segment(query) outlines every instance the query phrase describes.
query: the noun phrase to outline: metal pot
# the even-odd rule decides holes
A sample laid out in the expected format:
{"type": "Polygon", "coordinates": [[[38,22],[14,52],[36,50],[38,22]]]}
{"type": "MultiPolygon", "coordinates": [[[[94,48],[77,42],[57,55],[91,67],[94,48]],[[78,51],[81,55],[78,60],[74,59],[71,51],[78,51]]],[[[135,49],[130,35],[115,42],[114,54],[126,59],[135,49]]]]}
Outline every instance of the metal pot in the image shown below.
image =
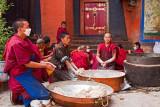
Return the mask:
{"type": "Polygon", "coordinates": [[[127,79],[132,85],[136,86],[140,86],[151,87],[160,86],[160,54],[146,53],[138,53],[140,54],[135,54],[127,55],[126,61],[124,61],[124,68],[126,73],[126,77],[127,79]]]}
{"type": "Polygon", "coordinates": [[[113,88],[114,91],[120,91],[124,86],[124,79],[125,73],[119,71],[113,70],[86,70],[84,73],[84,74],[78,76],[78,79],[81,80],[94,81],[108,85],[113,88]]]}
{"type": "Polygon", "coordinates": [[[51,95],[55,102],[63,106],[68,107],[85,107],[83,106],[88,107],[102,107],[100,106],[106,107],[108,103],[108,101],[111,97],[113,93],[113,89],[110,87],[104,84],[99,83],[95,82],[87,81],[62,81],[60,82],[56,82],[47,86],[47,88],[49,91],[51,95]],[[91,86],[98,86],[96,85],[100,85],[106,88],[107,92],[107,96],[100,98],[77,98],[68,96],[64,96],[56,93],[54,92],[53,91],[55,87],[59,87],[70,94],[74,94],[85,88],[87,88],[91,86]]]}

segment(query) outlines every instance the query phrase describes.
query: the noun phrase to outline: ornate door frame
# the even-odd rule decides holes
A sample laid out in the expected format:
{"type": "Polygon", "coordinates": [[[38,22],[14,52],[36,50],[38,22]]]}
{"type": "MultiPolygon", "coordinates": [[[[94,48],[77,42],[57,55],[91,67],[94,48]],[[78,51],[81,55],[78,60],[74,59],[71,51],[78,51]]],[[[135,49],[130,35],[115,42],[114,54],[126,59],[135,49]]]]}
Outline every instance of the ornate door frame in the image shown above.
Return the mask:
{"type": "Polygon", "coordinates": [[[104,2],[106,3],[106,30],[105,28],[106,33],[109,33],[109,0],[80,0],[80,34],[83,35],[84,33],[84,4],[87,3],[91,2],[95,2],[99,3],[104,2]]]}

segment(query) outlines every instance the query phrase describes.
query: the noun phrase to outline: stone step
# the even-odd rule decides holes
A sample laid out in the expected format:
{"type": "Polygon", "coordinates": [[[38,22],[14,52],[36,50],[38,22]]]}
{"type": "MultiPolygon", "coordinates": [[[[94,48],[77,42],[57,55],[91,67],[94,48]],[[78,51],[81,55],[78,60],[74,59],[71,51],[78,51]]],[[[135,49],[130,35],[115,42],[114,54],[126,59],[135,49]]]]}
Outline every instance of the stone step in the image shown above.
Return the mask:
{"type": "MultiPolygon", "coordinates": [[[[123,48],[125,49],[128,48],[126,49],[131,48],[132,48],[132,45],[130,44],[122,44],[123,48]]],[[[72,48],[74,48],[75,49],[79,47],[80,45],[84,45],[82,44],[73,44],[69,47],[72,48]]],[[[90,48],[92,49],[96,48],[97,50],[98,44],[96,45],[97,44],[91,45],[89,43],[90,48]]]]}
{"type": "MultiPolygon", "coordinates": [[[[87,39],[92,40],[96,40],[94,39],[99,40],[103,40],[103,37],[72,37],[72,40],[89,40],[87,39]]],[[[112,38],[112,40],[124,40],[121,38],[112,38]]]]}
{"type": "MultiPolygon", "coordinates": [[[[99,43],[100,44],[104,42],[104,41],[103,37],[73,37],[72,40],[70,48],[70,50],[74,50],[77,49],[78,46],[83,45],[89,45],[91,50],[95,55],[97,51],[97,47],[99,43]]],[[[121,44],[125,50],[129,50],[133,48],[132,43],[130,41],[124,40],[121,38],[112,38],[112,42],[118,45],[119,44],[121,44]]]]}
{"type": "MultiPolygon", "coordinates": [[[[101,40],[97,38],[93,39],[86,38],[88,39],[80,40],[76,40],[72,39],[72,42],[84,42],[82,41],[91,42],[104,42],[103,38],[102,40],[101,40]]],[[[121,42],[125,40],[119,39],[114,39],[116,40],[112,39],[112,42],[120,41],[118,42],[121,42]]]]}

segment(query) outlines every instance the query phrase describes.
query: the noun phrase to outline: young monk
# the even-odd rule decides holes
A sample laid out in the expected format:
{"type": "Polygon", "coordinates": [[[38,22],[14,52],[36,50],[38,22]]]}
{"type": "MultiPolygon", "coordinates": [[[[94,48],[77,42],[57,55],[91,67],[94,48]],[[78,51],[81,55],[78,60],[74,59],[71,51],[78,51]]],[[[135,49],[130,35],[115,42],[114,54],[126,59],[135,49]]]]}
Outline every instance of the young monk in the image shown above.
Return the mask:
{"type": "Polygon", "coordinates": [[[67,29],[66,28],[66,22],[64,21],[61,22],[61,27],[58,28],[57,33],[57,38],[56,36],[57,40],[57,44],[59,44],[61,40],[60,37],[61,33],[68,33],[67,29]]]}
{"type": "Polygon", "coordinates": [[[134,48],[135,52],[133,53],[144,53],[144,52],[141,48],[141,46],[139,42],[135,42],[134,44],[134,48]]]}
{"type": "MultiPolygon", "coordinates": [[[[45,43],[44,48],[40,49],[39,50],[43,60],[46,61],[48,61],[44,59],[46,59],[50,56],[48,51],[47,46],[49,46],[50,42],[50,37],[46,36],[44,36],[43,39],[45,43]]],[[[45,82],[48,78],[49,77],[46,71],[43,71],[43,76],[45,82]]]]}
{"type": "Polygon", "coordinates": [[[68,46],[69,46],[71,41],[70,36],[69,34],[65,33],[66,34],[61,34],[60,39],[61,37],[61,41],[55,49],[53,53],[52,60],[51,62],[57,66],[57,68],[53,73],[52,71],[51,78],[52,78],[54,82],[61,81],[69,80],[73,80],[77,77],[75,75],[78,69],[72,61],[71,57],[70,56],[69,49],[68,51],[68,46]]]}
{"type": "Polygon", "coordinates": [[[90,68],[89,64],[90,66],[90,61],[89,56],[86,52],[86,46],[85,45],[81,45],[80,47],[80,51],[76,53],[72,56],[73,63],[78,67],[76,68],[85,68],[83,69],[88,70],[90,68]]]}
{"type": "Polygon", "coordinates": [[[115,64],[114,62],[116,58],[118,52],[118,48],[117,45],[111,42],[112,39],[111,34],[107,33],[104,35],[104,43],[103,43],[99,45],[98,46],[97,55],[97,59],[100,64],[99,63],[98,69],[105,69],[114,70],[115,68],[115,64]]]}
{"type": "Polygon", "coordinates": [[[52,43],[51,46],[51,50],[50,54],[53,55],[53,50],[54,52],[55,47],[57,47],[57,44],[56,43],[52,43]]]}
{"type": "Polygon", "coordinates": [[[49,53],[47,47],[48,45],[49,47],[50,41],[50,37],[46,36],[44,36],[43,39],[45,41],[45,45],[43,49],[45,50],[41,50],[42,56],[42,58],[45,58],[43,59],[48,58],[49,53]]]}
{"type": "MultiPolygon", "coordinates": [[[[38,39],[36,42],[36,46],[34,43],[33,45],[35,48],[38,54],[38,55],[35,56],[35,60],[39,62],[40,62],[42,61],[42,57],[39,51],[39,49],[40,49],[44,48],[44,40],[42,39],[38,39]]],[[[45,72],[45,69],[41,68],[35,68],[37,69],[33,69],[33,74],[37,79],[43,83],[44,81],[42,80],[44,80],[43,76],[43,72],[45,72]]]]}
{"type": "Polygon", "coordinates": [[[115,61],[115,69],[118,70],[124,70],[124,60],[126,60],[126,56],[128,53],[128,51],[124,50],[122,45],[118,45],[119,51],[118,55],[115,61]]]}
{"type": "Polygon", "coordinates": [[[57,44],[56,43],[52,43],[51,46],[51,51],[49,55],[48,54],[49,57],[45,59],[43,59],[43,61],[48,62],[50,62],[52,59],[53,52],[55,48],[56,46],[57,48],[57,44]]]}
{"type": "Polygon", "coordinates": [[[93,59],[93,54],[90,49],[90,46],[89,45],[85,47],[88,49],[86,51],[88,54],[91,62],[93,59]]]}
{"type": "Polygon", "coordinates": [[[3,57],[4,58],[6,63],[5,62],[4,72],[9,74],[10,77],[9,82],[9,89],[14,93],[10,95],[14,95],[11,99],[13,103],[16,103],[18,99],[15,98],[23,99],[23,101],[26,107],[28,107],[31,101],[35,99],[42,100],[47,100],[51,97],[50,96],[46,88],[33,76],[32,72],[32,68],[44,68],[52,70],[56,69],[55,68],[55,66],[50,63],[39,63],[35,62],[35,55],[39,55],[38,54],[30,40],[25,37],[30,36],[31,28],[29,28],[29,22],[24,19],[17,19],[13,24],[13,28],[15,32],[14,36],[8,39],[3,57]]]}

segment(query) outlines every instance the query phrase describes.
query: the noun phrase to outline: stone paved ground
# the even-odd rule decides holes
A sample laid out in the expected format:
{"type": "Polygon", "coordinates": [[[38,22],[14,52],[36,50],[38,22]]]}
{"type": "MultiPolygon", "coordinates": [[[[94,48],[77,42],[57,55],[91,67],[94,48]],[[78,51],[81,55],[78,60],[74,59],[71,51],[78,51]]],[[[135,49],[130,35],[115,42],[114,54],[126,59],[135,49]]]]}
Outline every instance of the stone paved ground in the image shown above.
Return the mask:
{"type": "MultiPolygon", "coordinates": [[[[116,93],[115,92],[111,99],[109,103],[109,106],[107,107],[160,107],[160,91],[156,91],[146,92],[145,90],[139,89],[137,90],[133,89],[131,90],[123,91],[116,93]]],[[[1,93],[0,94],[0,107],[25,107],[22,105],[17,105],[13,106],[10,102],[9,95],[9,90],[5,91],[1,93]]],[[[46,86],[48,83],[43,84],[46,86]]],[[[55,106],[58,107],[60,106],[55,106]]]]}

